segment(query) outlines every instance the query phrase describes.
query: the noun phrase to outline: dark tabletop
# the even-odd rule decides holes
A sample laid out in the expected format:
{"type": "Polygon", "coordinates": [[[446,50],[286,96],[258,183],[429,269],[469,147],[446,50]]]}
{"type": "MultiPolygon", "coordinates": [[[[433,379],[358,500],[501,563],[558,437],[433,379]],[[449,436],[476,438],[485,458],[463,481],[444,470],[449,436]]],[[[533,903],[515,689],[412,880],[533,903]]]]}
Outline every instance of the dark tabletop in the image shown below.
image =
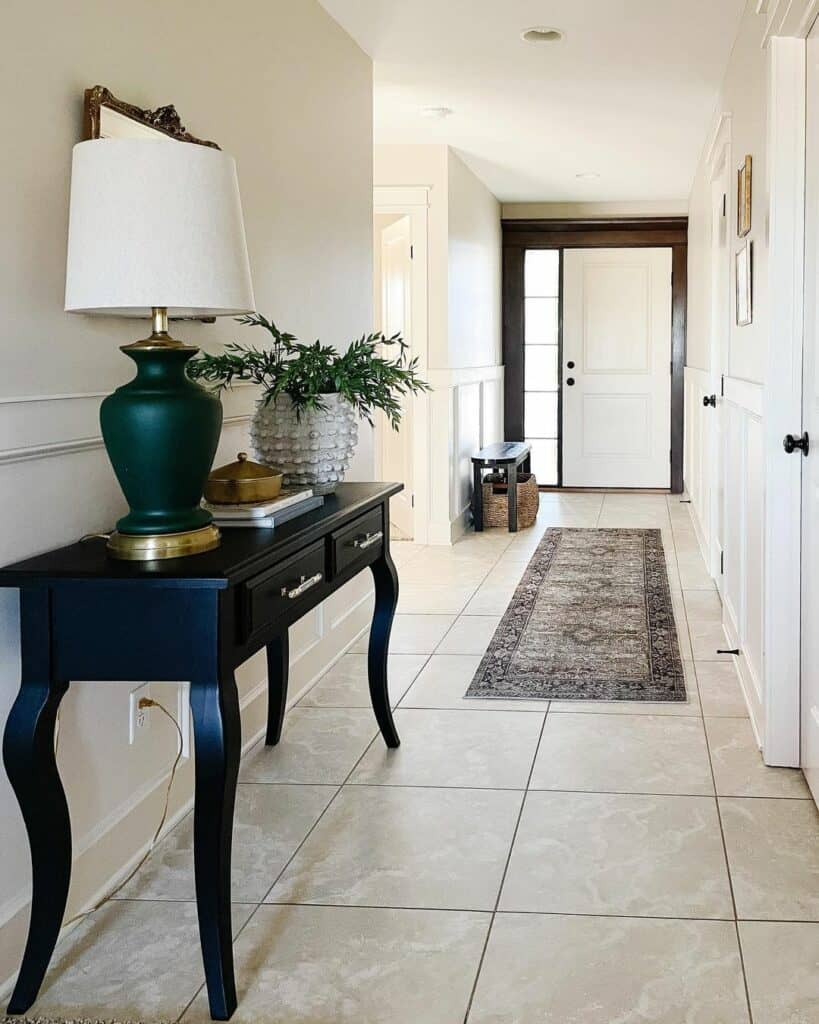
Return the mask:
{"type": "Polygon", "coordinates": [[[478,462],[512,463],[521,459],[530,451],[531,445],[525,442],[512,442],[506,441],[489,445],[472,456],[473,463],[478,462]]]}
{"type": "Polygon", "coordinates": [[[250,574],[255,563],[262,559],[273,561],[328,533],[359,513],[363,513],[404,488],[401,483],[340,483],[335,493],[326,496],[323,506],[296,518],[275,529],[223,528],[221,545],[214,550],[182,558],[143,562],[115,560],[107,554],[104,538],[95,538],[50,551],[0,569],[0,587],[18,587],[27,582],[88,579],[152,581],[165,584],[174,580],[201,581],[202,585],[225,587],[231,581],[250,574]]]}

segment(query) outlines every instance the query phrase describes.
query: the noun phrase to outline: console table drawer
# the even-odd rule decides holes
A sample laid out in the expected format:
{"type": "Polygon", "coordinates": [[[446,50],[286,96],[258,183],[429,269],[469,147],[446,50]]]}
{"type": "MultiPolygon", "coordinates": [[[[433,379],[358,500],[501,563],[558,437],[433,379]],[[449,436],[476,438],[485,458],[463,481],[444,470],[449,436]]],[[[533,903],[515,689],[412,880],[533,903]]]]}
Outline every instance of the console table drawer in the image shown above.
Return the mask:
{"type": "Polygon", "coordinates": [[[350,526],[331,534],[331,570],[334,577],[355,564],[366,564],[382,552],[384,545],[384,523],[381,506],[358,518],[350,526]]]}
{"type": "Polygon", "coordinates": [[[243,633],[246,638],[275,619],[281,617],[289,617],[302,608],[306,611],[321,600],[321,594],[327,589],[324,541],[320,541],[302,550],[267,573],[245,583],[243,633]]]}

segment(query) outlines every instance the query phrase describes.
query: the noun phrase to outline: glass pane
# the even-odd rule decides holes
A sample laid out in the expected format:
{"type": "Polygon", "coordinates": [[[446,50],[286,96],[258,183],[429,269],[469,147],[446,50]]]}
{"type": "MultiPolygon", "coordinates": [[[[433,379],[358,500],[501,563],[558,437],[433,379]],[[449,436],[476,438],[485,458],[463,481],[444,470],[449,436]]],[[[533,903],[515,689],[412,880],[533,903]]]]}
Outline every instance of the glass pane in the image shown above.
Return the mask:
{"type": "Polygon", "coordinates": [[[525,422],[524,426],[526,437],[545,438],[555,438],[557,434],[557,393],[538,393],[526,392],[525,397],[525,422]]]}
{"type": "Polygon", "coordinates": [[[558,389],[558,346],[527,346],[524,353],[525,371],[525,390],[530,391],[549,391],[558,389]]]}
{"type": "Polygon", "coordinates": [[[526,297],[537,296],[556,297],[559,293],[559,250],[526,250],[524,263],[525,287],[524,293],[526,297]]]}
{"type": "Polygon", "coordinates": [[[558,298],[525,298],[525,341],[526,345],[535,344],[545,344],[556,345],[558,341],[558,298]]]}
{"type": "Polygon", "coordinates": [[[531,445],[531,467],[539,485],[556,486],[558,482],[557,473],[557,440],[527,439],[531,445]]]}

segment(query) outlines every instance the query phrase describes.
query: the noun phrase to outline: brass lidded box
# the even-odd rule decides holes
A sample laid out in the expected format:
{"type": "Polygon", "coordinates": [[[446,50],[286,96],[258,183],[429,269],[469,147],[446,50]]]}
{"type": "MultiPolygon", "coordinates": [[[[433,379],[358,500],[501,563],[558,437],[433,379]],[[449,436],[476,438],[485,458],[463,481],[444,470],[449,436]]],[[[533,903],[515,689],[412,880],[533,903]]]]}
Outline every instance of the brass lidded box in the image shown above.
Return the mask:
{"type": "Polygon", "coordinates": [[[213,470],[208,478],[204,491],[205,500],[214,504],[245,504],[275,499],[281,491],[283,474],[274,468],[250,461],[246,452],[239,452],[236,461],[213,470]]]}

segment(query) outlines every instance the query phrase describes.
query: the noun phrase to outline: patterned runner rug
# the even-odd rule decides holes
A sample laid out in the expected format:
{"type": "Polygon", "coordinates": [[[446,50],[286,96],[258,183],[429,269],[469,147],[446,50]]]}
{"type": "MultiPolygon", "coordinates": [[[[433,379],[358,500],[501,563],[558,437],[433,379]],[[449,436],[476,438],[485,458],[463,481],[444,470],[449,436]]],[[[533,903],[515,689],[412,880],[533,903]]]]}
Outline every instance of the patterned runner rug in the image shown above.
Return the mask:
{"type": "Polygon", "coordinates": [[[465,696],[471,698],[631,701],[685,701],[686,693],[660,529],[577,529],[553,528],[546,531],[496,631],[465,696]]]}

